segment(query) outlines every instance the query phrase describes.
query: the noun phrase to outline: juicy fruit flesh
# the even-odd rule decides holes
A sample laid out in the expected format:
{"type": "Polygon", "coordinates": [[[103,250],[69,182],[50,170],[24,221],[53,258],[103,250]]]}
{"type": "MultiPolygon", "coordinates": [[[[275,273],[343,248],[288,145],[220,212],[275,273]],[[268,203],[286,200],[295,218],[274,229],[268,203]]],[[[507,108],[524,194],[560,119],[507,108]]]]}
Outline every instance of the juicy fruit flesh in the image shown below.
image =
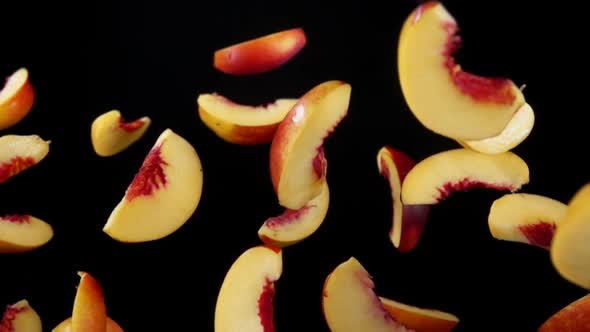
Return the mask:
{"type": "Polygon", "coordinates": [[[11,159],[10,161],[0,164],[0,183],[6,182],[9,179],[15,175],[27,169],[36,164],[36,160],[31,157],[22,158],[18,156],[11,159]]]}
{"type": "Polygon", "coordinates": [[[139,196],[151,196],[155,191],[160,190],[166,187],[167,181],[166,176],[163,168],[168,165],[166,161],[164,161],[161,155],[161,145],[160,145],[153,148],[148,154],[138,172],[131,183],[124,198],[130,201],[139,196]]]}
{"type": "Polygon", "coordinates": [[[268,219],[265,223],[271,229],[283,226],[291,223],[300,221],[302,217],[306,214],[312,209],[316,207],[315,205],[307,205],[301,209],[297,210],[286,209],[282,214],[276,217],[272,217],[268,219]]]}
{"type": "Polygon", "coordinates": [[[133,132],[137,130],[142,127],[145,123],[143,120],[137,120],[130,122],[125,122],[125,119],[122,117],[120,117],[119,127],[124,130],[128,132],[133,132]]]}
{"type": "Polygon", "coordinates": [[[22,312],[29,309],[26,307],[17,307],[9,305],[8,305],[3,315],[2,320],[0,323],[0,331],[5,332],[17,332],[19,331],[14,331],[14,328],[13,323],[16,318],[17,315],[22,312]]]}
{"type": "Polygon", "coordinates": [[[516,189],[512,184],[500,184],[488,183],[477,180],[473,180],[469,178],[465,178],[458,181],[445,183],[443,186],[438,188],[439,195],[437,199],[438,202],[445,200],[455,192],[465,192],[471,190],[471,189],[482,188],[492,189],[502,191],[512,191],[516,189]]]}
{"type": "Polygon", "coordinates": [[[530,244],[538,246],[549,250],[556,228],[556,224],[542,221],[535,224],[522,225],[518,227],[519,231],[526,237],[530,244]]]}
{"type": "Polygon", "coordinates": [[[206,112],[214,115],[224,121],[230,122],[238,125],[251,126],[259,126],[277,123],[283,120],[285,116],[298,100],[296,99],[278,99],[271,103],[255,106],[240,104],[228,98],[215,93],[203,94],[199,95],[197,102],[200,108],[206,112]]]}
{"type": "Polygon", "coordinates": [[[41,220],[29,215],[7,215],[0,218],[0,252],[7,253],[13,253],[29,251],[39,247],[47,243],[53,238],[54,232],[52,226],[41,220]]]}
{"type": "Polygon", "coordinates": [[[14,73],[14,74],[7,78],[5,83],[0,92],[0,104],[5,102],[12,97],[15,91],[23,86],[26,82],[28,78],[28,71],[25,69],[20,69],[14,73]]]}
{"type": "Polygon", "coordinates": [[[274,315],[274,307],[273,303],[275,292],[274,283],[270,280],[267,279],[262,291],[258,300],[259,316],[261,324],[263,328],[263,332],[275,332],[274,315]]]}
{"type": "Polygon", "coordinates": [[[0,221],[8,221],[12,223],[22,224],[25,223],[29,223],[31,222],[31,218],[30,215],[18,215],[12,214],[14,215],[6,215],[2,217],[0,217],[0,221]]]}

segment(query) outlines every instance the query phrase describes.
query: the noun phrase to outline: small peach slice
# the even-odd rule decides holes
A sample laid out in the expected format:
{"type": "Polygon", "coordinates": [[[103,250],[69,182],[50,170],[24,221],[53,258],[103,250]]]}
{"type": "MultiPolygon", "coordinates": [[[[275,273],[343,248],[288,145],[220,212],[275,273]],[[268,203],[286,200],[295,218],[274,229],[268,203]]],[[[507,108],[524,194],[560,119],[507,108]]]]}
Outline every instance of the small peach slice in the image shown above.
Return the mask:
{"type": "Polygon", "coordinates": [[[550,247],[551,260],[558,273],[565,279],[578,286],[586,289],[590,289],[590,246],[587,245],[590,237],[590,184],[586,184],[576,192],[568,205],[568,208],[564,217],[557,227],[550,247]]]}
{"type": "Polygon", "coordinates": [[[197,153],[190,143],[170,129],[166,129],[159,137],[145,159],[140,169],[127,189],[124,197],[114,209],[102,230],[111,237],[121,242],[143,242],[157,240],[167,236],[179,229],[192,216],[200,201],[203,183],[203,174],[201,162],[197,153]]]}
{"type": "Polygon", "coordinates": [[[301,51],[305,47],[307,40],[303,28],[295,28],[270,34],[229,46],[214,52],[214,67],[220,71],[227,74],[242,75],[247,75],[263,73],[273,70],[285,64],[301,51]]]}
{"type": "Polygon", "coordinates": [[[438,310],[419,308],[381,297],[379,297],[384,307],[393,318],[395,320],[406,327],[413,330],[421,332],[450,332],[459,324],[459,318],[452,314],[438,310]]]}
{"type": "Polygon", "coordinates": [[[271,142],[278,126],[285,116],[296,103],[298,99],[278,99],[273,103],[262,106],[250,106],[236,103],[220,95],[214,93],[212,94],[200,94],[197,101],[199,108],[199,115],[204,124],[216,134],[220,138],[230,143],[244,145],[265,144],[271,142]]]}
{"type": "Polygon", "coordinates": [[[488,220],[489,228],[491,233],[494,238],[501,240],[523,243],[534,245],[549,250],[554,234],[555,230],[559,223],[565,216],[567,209],[567,205],[556,200],[540,195],[521,193],[507,194],[493,202],[489,213],[488,220]]]}
{"type": "Polygon", "coordinates": [[[327,165],[324,156],[323,144],[325,140],[347,114],[351,92],[351,86],[347,83],[339,81],[328,81],[318,85],[306,93],[294,106],[279,125],[272,142],[270,154],[270,171],[273,185],[281,206],[298,211],[321,192],[323,185],[327,165]]]}
{"type": "MultiPolygon", "coordinates": [[[[71,317],[63,321],[52,330],[52,332],[72,332],[72,321],[71,317]]],[[[124,331],[118,323],[111,319],[112,318],[107,317],[106,328],[106,332],[124,332],[124,331]]]]}
{"type": "Polygon", "coordinates": [[[40,317],[34,309],[30,305],[27,300],[22,300],[14,304],[7,306],[0,323],[0,332],[42,332],[42,322],[40,317]]]}
{"type": "Polygon", "coordinates": [[[9,77],[0,93],[0,130],[6,129],[15,125],[23,119],[31,110],[35,100],[35,92],[29,78],[29,71],[25,68],[20,68],[9,77]]]}
{"type": "Polygon", "coordinates": [[[380,148],[377,157],[377,162],[379,171],[385,179],[389,181],[393,205],[393,211],[392,224],[389,236],[392,243],[400,252],[410,252],[417,246],[427,222],[430,209],[430,205],[403,205],[401,198],[401,185],[409,171],[414,167],[415,163],[411,158],[404,153],[387,146],[380,148]]]}
{"type": "Polygon", "coordinates": [[[5,215],[0,218],[0,253],[20,253],[30,251],[38,248],[48,243],[53,238],[54,232],[52,227],[47,223],[39,219],[29,215],[5,215]]]}
{"type": "Polygon", "coordinates": [[[258,235],[263,242],[281,248],[289,246],[299,242],[305,239],[314,233],[322,224],[326,216],[329,205],[329,188],[326,181],[322,192],[302,208],[298,210],[293,210],[287,209],[281,215],[267,219],[258,231],[258,235]]]}
{"type": "Polygon", "coordinates": [[[73,310],[71,318],[72,322],[71,325],[73,331],[96,332],[105,332],[107,323],[106,306],[102,288],[99,282],[91,275],[85,272],[78,272],[81,278],[74,301],[73,310]]]}
{"type": "Polygon", "coordinates": [[[590,295],[586,295],[571,303],[557,312],[541,325],[537,332],[585,332],[590,331],[590,295]]]}
{"type": "Polygon", "coordinates": [[[274,283],[279,279],[282,273],[282,251],[277,248],[266,246],[258,246],[247,250],[232,264],[224,279],[218,295],[215,311],[214,332],[266,332],[275,331],[273,302],[275,293],[274,283]]]}
{"type": "Polygon", "coordinates": [[[402,201],[406,204],[435,204],[447,198],[455,192],[460,191],[467,191],[474,188],[487,188],[501,191],[505,190],[515,192],[529,182],[529,168],[525,161],[515,154],[511,152],[489,155],[466,149],[454,149],[435,154],[419,162],[407,175],[402,185],[402,201]]]}
{"type": "Polygon", "coordinates": [[[31,167],[37,164],[46,157],[49,152],[49,148],[50,142],[44,140],[37,135],[5,135],[0,138],[0,183],[4,183],[14,176],[31,167]]]}
{"type": "Polygon", "coordinates": [[[126,122],[119,110],[112,110],[97,117],[93,122],[91,126],[91,143],[97,155],[104,157],[112,156],[124,150],[137,141],[142,137],[150,125],[151,119],[146,116],[131,122],[126,122]]]}
{"type": "Polygon", "coordinates": [[[478,140],[499,135],[509,122],[515,111],[525,103],[525,99],[519,88],[509,79],[477,76],[462,70],[460,65],[456,64],[453,54],[460,48],[461,40],[458,34],[459,28],[456,21],[440,2],[430,1],[420,5],[408,16],[401,29],[398,46],[398,74],[403,94],[410,109],[417,119],[427,128],[436,133],[450,138],[464,140],[478,140]]]}
{"type": "Polygon", "coordinates": [[[530,105],[525,103],[523,106],[518,109],[508,124],[500,134],[496,136],[480,140],[476,140],[458,141],[465,147],[467,147],[479,152],[493,154],[502,153],[513,149],[525,140],[531,132],[534,126],[535,118],[534,112],[530,105]]]}

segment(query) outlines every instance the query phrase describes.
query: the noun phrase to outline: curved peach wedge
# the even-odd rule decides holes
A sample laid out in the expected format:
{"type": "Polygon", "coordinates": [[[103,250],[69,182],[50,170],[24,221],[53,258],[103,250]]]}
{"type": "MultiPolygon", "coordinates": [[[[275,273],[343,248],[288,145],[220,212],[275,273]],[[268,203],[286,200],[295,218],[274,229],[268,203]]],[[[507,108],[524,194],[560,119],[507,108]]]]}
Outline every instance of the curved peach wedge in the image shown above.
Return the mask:
{"type": "Polygon", "coordinates": [[[37,135],[5,135],[0,138],[0,183],[4,183],[16,175],[37,164],[46,157],[49,152],[49,148],[50,142],[44,140],[37,135]]]}
{"type": "Polygon", "coordinates": [[[529,168],[525,161],[512,152],[506,152],[499,154],[485,154],[467,149],[454,149],[435,154],[419,162],[407,175],[402,185],[402,201],[406,204],[435,204],[447,198],[455,192],[460,191],[467,191],[474,188],[487,188],[502,191],[516,191],[529,182],[529,168]]]}
{"type": "Polygon", "coordinates": [[[529,244],[549,250],[554,234],[555,230],[565,215],[567,210],[567,205],[554,199],[539,195],[523,193],[516,193],[512,194],[508,194],[494,201],[489,212],[488,221],[490,232],[495,239],[529,244]]]}
{"type": "Polygon", "coordinates": [[[118,110],[112,110],[97,117],[93,122],[91,126],[91,143],[97,155],[104,157],[112,156],[124,150],[137,141],[142,137],[150,125],[151,119],[147,116],[127,123],[118,110]]]}
{"type": "Polygon", "coordinates": [[[0,217],[0,253],[20,253],[30,251],[38,248],[48,243],[53,238],[54,232],[52,227],[47,223],[39,219],[29,215],[6,215],[0,217]]]}
{"type": "Polygon", "coordinates": [[[386,311],[399,323],[410,329],[421,332],[450,332],[457,326],[460,321],[458,317],[452,314],[438,310],[419,308],[385,298],[379,297],[386,311]]]}
{"type": "Polygon", "coordinates": [[[73,307],[71,325],[73,331],[98,332],[105,332],[107,322],[106,306],[102,288],[99,282],[93,276],[86,272],[79,272],[81,279],[77,289],[73,307]]]}
{"type": "Polygon", "coordinates": [[[401,29],[398,46],[398,74],[403,94],[408,105],[413,114],[425,127],[434,132],[453,139],[468,140],[478,140],[499,135],[509,122],[516,110],[525,103],[525,98],[519,88],[509,79],[477,76],[462,70],[452,55],[460,48],[461,40],[458,34],[459,28],[455,19],[440,2],[432,1],[420,5],[406,19],[401,29]]]}
{"type": "Polygon", "coordinates": [[[322,224],[326,216],[329,205],[329,188],[326,181],[324,187],[320,194],[299,210],[293,210],[287,209],[281,215],[267,219],[258,231],[258,235],[263,242],[267,244],[282,248],[292,245],[301,241],[313,234],[322,224]]]}
{"type": "Polygon", "coordinates": [[[281,249],[264,246],[259,246],[249,249],[242,253],[229,269],[224,279],[217,298],[215,313],[214,332],[232,332],[236,331],[249,332],[266,332],[275,330],[273,304],[275,292],[274,284],[280,277],[282,273],[282,253],[281,249]]]}
{"type": "Polygon", "coordinates": [[[214,52],[214,67],[220,71],[227,74],[240,75],[247,75],[263,73],[273,70],[285,64],[301,51],[305,46],[307,42],[305,31],[301,28],[293,28],[259,37],[223,48],[214,52]]]}
{"type": "Polygon", "coordinates": [[[537,332],[585,332],[589,330],[590,326],[590,295],[586,295],[571,303],[557,312],[541,325],[537,332]]]}
{"type": "Polygon", "coordinates": [[[272,103],[264,106],[250,106],[237,103],[217,94],[200,94],[197,100],[199,115],[204,124],[220,138],[230,143],[244,145],[265,144],[271,142],[278,126],[285,116],[296,103],[298,99],[278,99],[272,103]]]}
{"type": "Polygon", "coordinates": [[[29,71],[25,68],[20,68],[9,77],[6,81],[6,83],[0,92],[0,130],[6,129],[15,125],[27,116],[32,109],[35,99],[35,92],[29,78],[29,71]]]}
{"type": "Polygon", "coordinates": [[[14,304],[7,306],[0,323],[0,331],[5,332],[42,332],[42,322],[40,317],[36,311],[31,307],[27,300],[22,300],[14,304]]]}
{"type": "Polygon", "coordinates": [[[316,86],[306,93],[293,107],[279,125],[272,142],[270,154],[270,170],[273,186],[279,200],[279,204],[289,209],[298,210],[304,206],[321,192],[323,185],[327,165],[324,156],[323,144],[325,140],[347,114],[351,92],[351,86],[347,83],[340,81],[327,81],[316,86]]]}
{"type": "Polygon", "coordinates": [[[383,146],[379,151],[377,157],[378,168],[381,175],[389,182],[393,205],[393,211],[392,224],[389,236],[392,243],[400,252],[407,252],[411,251],[417,246],[427,222],[430,209],[430,205],[404,205],[401,199],[401,185],[407,174],[414,166],[415,162],[408,156],[404,153],[387,146],[383,146]]]}
{"type": "Polygon", "coordinates": [[[157,240],[167,236],[174,232],[187,222],[197,208],[201,198],[203,183],[203,172],[201,162],[197,153],[190,143],[170,129],[166,129],[160,136],[144,160],[140,169],[127,189],[124,197],[114,209],[102,230],[112,238],[121,242],[141,242],[157,240]]]}
{"type": "MultiPolygon", "coordinates": [[[[72,321],[71,317],[58,324],[53,330],[52,328],[52,332],[72,332],[72,321]]],[[[120,325],[109,317],[107,317],[106,328],[106,332],[124,332],[124,331],[120,325]]]]}

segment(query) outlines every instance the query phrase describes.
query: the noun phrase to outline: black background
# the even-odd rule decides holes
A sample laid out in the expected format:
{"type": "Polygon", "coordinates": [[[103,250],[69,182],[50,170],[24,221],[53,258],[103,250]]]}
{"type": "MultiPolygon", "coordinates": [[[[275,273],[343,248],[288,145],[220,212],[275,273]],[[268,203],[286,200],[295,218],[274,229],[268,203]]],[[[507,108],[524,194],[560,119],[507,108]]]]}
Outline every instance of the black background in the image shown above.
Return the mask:
{"type": "MultiPolygon", "coordinates": [[[[329,271],[354,255],[374,277],[378,294],[409,304],[449,311],[462,319],[456,331],[533,331],[548,317],[586,292],[566,282],[554,270],[545,250],[492,239],[486,224],[490,204],[503,193],[481,190],[457,194],[433,209],[429,224],[417,249],[409,254],[398,253],[387,238],[391,222],[391,202],[388,184],[378,174],[375,155],[381,146],[390,145],[419,160],[437,152],[457,147],[457,143],[429,132],[416,121],[405,105],[397,79],[396,48],[401,23],[418,2],[406,0],[376,3],[248,1],[176,1],[135,3],[93,3],[85,7],[60,3],[2,2],[0,75],[8,76],[19,67],[28,67],[38,96],[33,110],[22,122],[1,134],[37,134],[52,141],[50,154],[39,164],[0,186],[0,214],[29,213],[52,224],[56,233],[51,243],[31,253],[0,256],[0,303],[10,304],[26,297],[42,318],[46,332],[71,315],[78,270],[91,272],[103,285],[109,314],[128,331],[212,331],[216,296],[227,269],[243,251],[260,243],[256,231],[267,217],[280,213],[268,171],[268,145],[244,147],[227,144],[209,131],[197,117],[196,95],[215,91],[242,103],[262,104],[280,97],[297,97],[323,81],[337,79],[349,82],[353,88],[349,114],[326,144],[331,200],[328,216],[321,228],[308,239],[283,251],[284,273],[276,286],[275,313],[277,331],[328,331],[321,310],[321,287],[329,271]],[[140,244],[120,244],[100,231],[157,137],[169,127],[195,145],[204,167],[204,193],[195,215],[178,231],[163,240],[140,244]],[[289,63],[272,73],[236,78],[216,71],[211,64],[214,50],[244,40],[301,25],[309,38],[306,48],[289,63]],[[113,158],[96,157],[90,143],[90,124],[95,117],[116,107],[128,119],[149,115],[154,121],[143,139],[113,158]]],[[[536,112],[536,124],[531,136],[514,151],[529,163],[532,181],[522,191],[545,195],[566,202],[589,179],[584,146],[586,135],[584,88],[573,81],[583,77],[583,56],[584,24],[574,16],[581,9],[562,3],[531,1],[448,1],[443,2],[460,24],[465,46],[456,57],[465,69],[484,75],[510,76],[518,85],[526,84],[525,96],[536,112]]]]}

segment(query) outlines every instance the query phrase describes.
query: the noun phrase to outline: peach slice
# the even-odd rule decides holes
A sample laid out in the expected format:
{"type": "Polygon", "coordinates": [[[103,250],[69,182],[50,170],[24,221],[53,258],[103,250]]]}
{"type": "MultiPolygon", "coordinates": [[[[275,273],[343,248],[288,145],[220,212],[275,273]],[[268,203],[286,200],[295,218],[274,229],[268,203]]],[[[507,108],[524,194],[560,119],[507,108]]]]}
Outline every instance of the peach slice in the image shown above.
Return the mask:
{"type": "Polygon", "coordinates": [[[25,68],[20,68],[9,77],[0,93],[0,130],[6,129],[13,126],[22,120],[31,110],[35,100],[35,92],[29,78],[29,71],[25,68]]]}
{"type": "Polygon", "coordinates": [[[450,332],[459,324],[459,318],[452,314],[438,310],[419,308],[385,298],[379,297],[385,309],[396,321],[410,329],[421,332],[450,332]]]}
{"type": "Polygon", "coordinates": [[[265,144],[271,142],[278,126],[285,116],[296,103],[298,99],[278,99],[274,102],[270,104],[262,106],[251,106],[239,104],[220,95],[214,94],[200,94],[197,101],[199,108],[199,115],[204,124],[216,134],[220,138],[230,143],[244,145],[265,144]]]}
{"type": "Polygon", "coordinates": [[[98,332],[105,332],[107,323],[106,306],[102,288],[99,282],[91,275],[85,272],[78,272],[81,278],[74,301],[73,312],[71,318],[71,327],[73,331],[98,332]]]}
{"type": "Polygon", "coordinates": [[[124,197],[114,209],[102,230],[111,237],[121,242],[141,242],[157,240],[167,236],[179,229],[192,216],[200,201],[203,183],[203,172],[201,162],[197,153],[190,143],[170,129],[166,129],[159,137],[145,159],[140,169],[127,189],[124,197]]]}
{"type": "Polygon", "coordinates": [[[590,248],[587,244],[590,237],[590,184],[586,184],[576,192],[568,205],[568,208],[564,217],[556,229],[550,249],[551,260],[555,268],[560,275],[567,280],[576,285],[586,289],[590,289],[590,248]]]}
{"type": "Polygon", "coordinates": [[[5,332],[42,332],[42,322],[40,317],[36,311],[31,307],[27,300],[22,300],[14,304],[7,306],[0,323],[0,331],[5,332]]]}
{"type": "Polygon", "coordinates": [[[97,155],[104,157],[112,156],[124,150],[137,141],[142,137],[150,125],[151,119],[146,116],[131,122],[126,122],[119,110],[112,110],[97,117],[93,122],[91,126],[91,143],[97,155]]]}
{"type": "Polygon", "coordinates": [[[383,146],[379,151],[377,157],[378,168],[381,175],[389,182],[393,205],[393,210],[392,225],[389,236],[392,243],[400,252],[410,252],[417,246],[427,222],[430,209],[430,205],[404,205],[401,200],[401,185],[409,171],[414,167],[415,163],[411,158],[404,153],[387,146],[383,146]]]}
{"type": "MultiPolygon", "coordinates": [[[[52,332],[72,332],[72,321],[71,317],[63,321],[52,330],[52,332]]],[[[106,332],[124,332],[124,331],[120,325],[109,317],[107,317],[106,328],[106,332]]]]}
{"type": "Polygon", "coordinates": [[[403,94],[410,109],[416,118],[428,129],[443,136],[463,140],[478,140],[499,135],[512,118],[515,111],[525,103],[525,99],[520,89],[510,80],[505,78],[477,76],[462,70],[453,58],[453,54],[460,48],[461,40],[458,34],[459,28],[457,22],[440,2],[432,1],[420,5],[406,19],[401,29],[398,46],[398,74],[403,94]]]}
{"type": "Polygon", "coordinates": [[[351,91],[351,86],[347,83],[339,81],[328,81],[318,85],[306,93],[289,112],[279,126],[272,141],[270,155],[270,171],[273,185],[281,206],[298,211],[322,191],[327,164],[324,157],[323,142],[347,114],[351,91]]]}
{"type": "Polygon", "coordinates": [[[305,31],[301,28],[295,28],[270,34],[229,46],[214,52],[214,67],[220,71],[227,74],[242,75],[259,74],[273,70],[285,64],[301,51],[305,46],[307,42],[305,31]]]}
{"type": "Polygon", "coordinates": [[[541,325],[537,332],[585,332],[590,330],[590,295],[586,295],[571,303],[557,312],[541,325]]]}
{"type": "Polygon", "coordinates": [[[554,235],[555,230],[559,223],[565,216],[567,209],[567,205],[556,200],[540,195],[521,193],[508,194],[494,201],[489,212],[488,221],[490,231],[493,237],[500,240],[510,241],[534,245],[542,248],[549,249],[554,235]]]}
{"type": "Polygon", "coordinates": [[[298,210],[294,210],[286,209],[281,215],[267,219],[258,231],[258,235],[263,242],[267,244],[282,248],[299,242],[305,239],[314,233],[321,225],[326,217],[329,205],[329,188],[326,182],[321,193],[309,202],[302,208],[298,210]]]}
{"type": "Polygon", "coordinates": [[[502,191],[506,190],[514,192],[529,182],[529,168],[525,161],[512,152],[506,152],[499,154],[485,154],[467,149],[454,149],[435,154],[419,162],[407,175],[402,185],[402,201],[406,204],[435,204],[447,198],[455,192],[460,191],[467,191],[474,188],[487,188],[502,191]]]}
{"type": "Polygon", "coordinates": [[[16,175],[29,168],[37,164],[46,157],[49,152],[50,141],[46,141],[37,135],[5,135],[0,138],[0,183],[4,183],[16,175]]]}
{"type": "Polygon", "coordinates": [[[277,248],[266,246],[258,246],[247,250],[231,265],[224,279],[218,295],[215,311],[215,332],[232,332],[236,331],[247,332],[266,332],[275,331],[273,304],[275,292],[274,284],[280,277],[282,273],[282,251],[277,248]]]}
{"type": "Polygon", "coordinates": [[[30,251],[38,248],[48,243],[53,238],[54,232],[52,226],[42,220],[29,215],[13,215],[0,216],[0,253],[20,253],[30,251]]]}
{"type": "Polygon", "coordinates": [[[484,153],[493,154],[502,153],[511,150],[520,144],[528,137],[532,130],[534,125],[535,119],[534,111],[529,104],[525,104],[518,109],[508,124],[500,134],[496,136],[480,140],[466,141],[458,142],[465,147],[470,148],[476,151],[484,153]]]}

